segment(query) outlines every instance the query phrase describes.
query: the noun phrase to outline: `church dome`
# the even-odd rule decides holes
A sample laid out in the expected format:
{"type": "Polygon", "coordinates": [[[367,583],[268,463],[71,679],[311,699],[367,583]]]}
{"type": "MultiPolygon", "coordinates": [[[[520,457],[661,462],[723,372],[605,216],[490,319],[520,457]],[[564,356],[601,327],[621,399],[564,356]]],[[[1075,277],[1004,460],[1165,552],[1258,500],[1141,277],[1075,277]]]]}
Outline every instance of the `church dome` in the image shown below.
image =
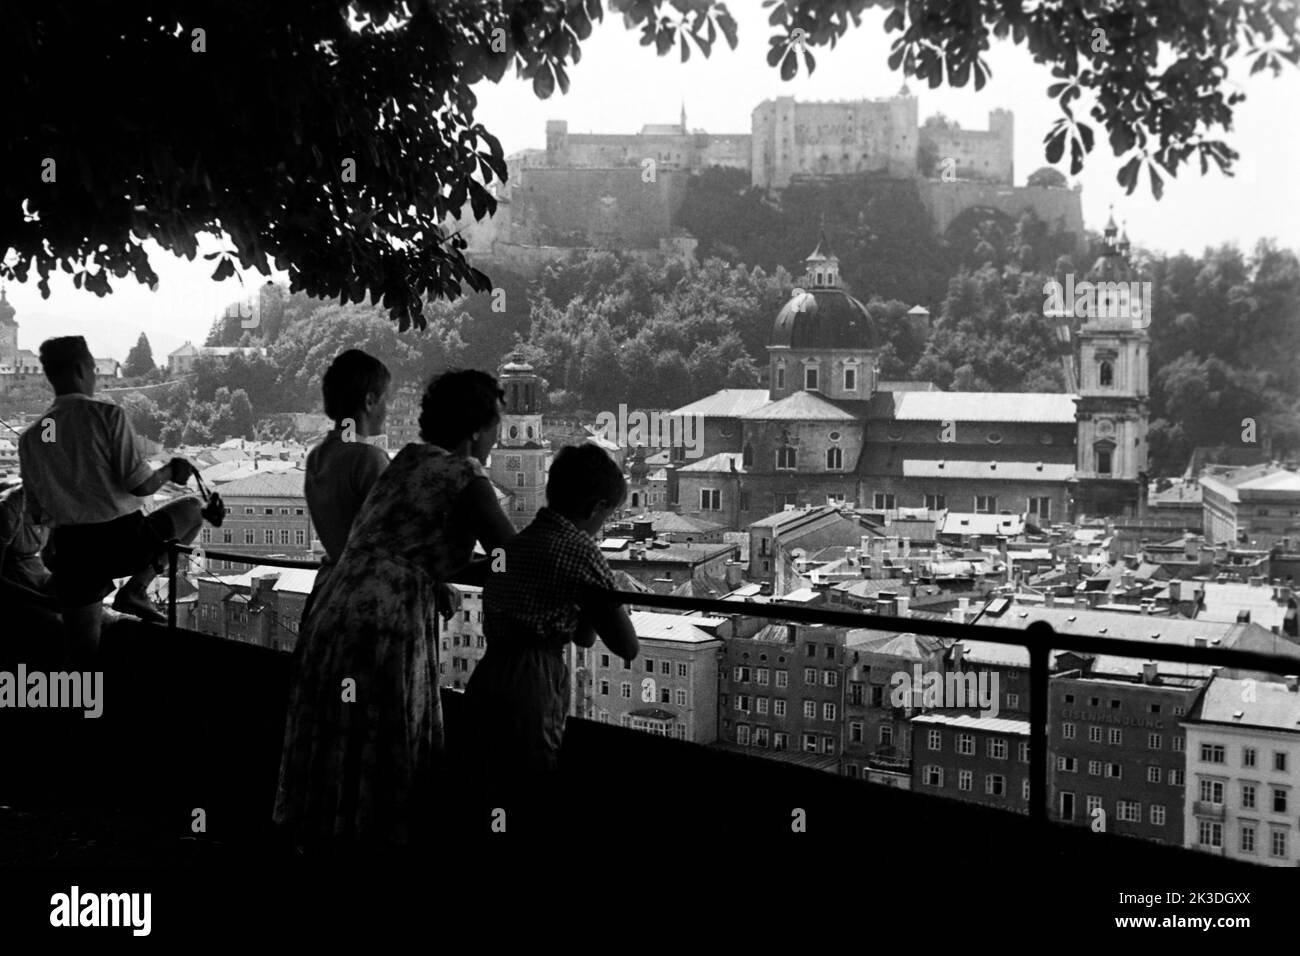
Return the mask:
{"type": "Polygon", "coordinates": [[[838,259],[830,252],[823,234],[817,247],[805,261],[807,268],[802,285],[794,289],[790,299],[779,312],[774,325],[771,344],[796,349],[876,349],[880,343],[874,323],[866,307],[843,288],[839,279],[838,259]]]}

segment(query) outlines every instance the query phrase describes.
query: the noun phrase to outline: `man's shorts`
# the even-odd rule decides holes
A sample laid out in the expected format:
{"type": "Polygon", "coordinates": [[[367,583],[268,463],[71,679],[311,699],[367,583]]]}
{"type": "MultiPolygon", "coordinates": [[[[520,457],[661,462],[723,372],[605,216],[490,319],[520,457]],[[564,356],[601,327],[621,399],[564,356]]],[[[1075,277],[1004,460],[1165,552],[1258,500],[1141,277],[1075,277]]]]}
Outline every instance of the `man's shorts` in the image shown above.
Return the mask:
{"type": "Polygon", "coordinates": [[[160,570],[166,557],[166,542],[176,537],[176,530],[169,514],[160,510],[148,514],[138,511],[104,523],[58,527],[51,532],[51,553],[49,565],[53,573],[54,592],[61,606],[70,608],[91,605],[103,600],[114,588],[114,579],[133,576],[151,566],[160,570]]]}

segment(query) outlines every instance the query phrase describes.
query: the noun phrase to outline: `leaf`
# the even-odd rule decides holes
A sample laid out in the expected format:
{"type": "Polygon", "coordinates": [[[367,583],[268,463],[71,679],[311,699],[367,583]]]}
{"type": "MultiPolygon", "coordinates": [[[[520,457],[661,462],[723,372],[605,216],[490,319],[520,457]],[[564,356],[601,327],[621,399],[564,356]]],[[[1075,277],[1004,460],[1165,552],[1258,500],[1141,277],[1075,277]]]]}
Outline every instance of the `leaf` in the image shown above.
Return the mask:
{"type": "Polygon", "coordinates": [[[816,63],[815,59],[811,51],[805,49],[804,54],[804,58],[805,66],[809,75],[811,75],[815,69],[816,63]]]}
{"type": "Polygon", "coordinates": [[[1066,128],[1058,123],[1058,127],[1047,135],[1045,155],[1049,165],[1057,165],[1063,157],[1066,137],[1066,128]]]}
{"type": "Polygon", "coordinates": [[[553,94],[555,86],[555,80],[548,63],[541,63],[533,80],[533,88],[536,95],[542,99],[547,99],[553,94]]]}
{"type": "Polygon", "coordinates": [[[687,39],[687,35],[683,32],[680,37],[681,57],[681,62],[686,63],[689,59],[690,51],[690,47],[687,39]]]}

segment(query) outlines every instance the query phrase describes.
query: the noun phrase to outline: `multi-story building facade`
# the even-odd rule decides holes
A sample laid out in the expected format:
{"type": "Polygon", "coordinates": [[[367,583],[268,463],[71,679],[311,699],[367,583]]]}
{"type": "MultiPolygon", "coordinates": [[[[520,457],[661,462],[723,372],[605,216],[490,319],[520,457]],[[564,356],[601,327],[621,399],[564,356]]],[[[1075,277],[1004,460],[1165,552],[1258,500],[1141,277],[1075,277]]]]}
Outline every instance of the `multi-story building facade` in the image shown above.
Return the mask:
{"type": "Polygon", "coordinates": [[[1300,863],[1300,832],[1297,823],[1300,801],[1300,680],[1292,676],[1281,682],[1230,679],[1216,676],[1209,684],[1199,702],[1182,723],[1187,739],[1183,845],[1189,848],[1270,866],[1294,866],[1300,863]]]}
{"type": "Polygon", "coordinates": [[[1029,793],[1029,721],[1014,717],[981,717],[973,713],[933,712],[912,717],[912,789],[1020,813],[1028,813],[1029,793]]]}
{"type": "Polygon", "coordinates": [[[719,660],[725,619],[634,611],[630,614],[640,647],[640,654],[633,662],[615,656],[599,639],[590,650],[568,645],[571,673],[575,674],[574,714],[693,743],[710,744],[718,740],[719,686],[719,660]]]}
{"type": "Polygon", "coordinates": [[[189,626],[202,633],[288,652],[293,652],[298,638],[303,609],[315,579],[316,571],[308,569],[284,569],[259,565],[248,572],[222,575],[202,574],[197,577],[198,590],[189,626]]]}
{"type": "Polygon", "coordinates": [[[602,544],[602,551],[613,571],[623,571],[656,593],[666,594],[698,577],[726,580],[727,563],[739,555],[738,545],[723,543],[670,543],[659,541],[640,542],[627,539],[607,539],[602,544]]]}
{"type": "Polygon", "coordinates": [[[751,637],[726,640],[719,703],[722,720],[722,740],[744,747],[750,747],[776,757],[796,754],[819,755],[826,770],[838,772],[844,746],[845,678],[845,629],[818,625],[767,625],[751,637]]]}
{"type": "Polygon", "coordinates": [[[450,586],[459,594],[460,610],[448,621],[439,620],[440,634],[439,684],[443,687],[464,689],[486,650],[483,622],[482,588],[470,585],[454,584],[450,586]]]}
{"type": "Polygon", "coordinates": [[[1232,469],[1218,469],[1216,473],[1204,473],[1200,478],[1205,536],[1208,544],[1247,544],[1266,549],[1285,542],[1284,547],[1294,547],[1300,540],[1300,474],[1274,464],[1232,469]]]}
{"type": "Polygon", "coordinates": [[[276,556],[305,560],[313,559],[312,544],[315,533],[306,504],[304,492],[304,472],[297,467],[283,471],[262,473],[220,484],[219,491],[228,511],[221,528],[204,527],[196,544],[201,547],[250,555],[250,561],[241,563],[217,559],[207,561],[208,567],[242,569],[257,563],[259,557],[276,556]]]}

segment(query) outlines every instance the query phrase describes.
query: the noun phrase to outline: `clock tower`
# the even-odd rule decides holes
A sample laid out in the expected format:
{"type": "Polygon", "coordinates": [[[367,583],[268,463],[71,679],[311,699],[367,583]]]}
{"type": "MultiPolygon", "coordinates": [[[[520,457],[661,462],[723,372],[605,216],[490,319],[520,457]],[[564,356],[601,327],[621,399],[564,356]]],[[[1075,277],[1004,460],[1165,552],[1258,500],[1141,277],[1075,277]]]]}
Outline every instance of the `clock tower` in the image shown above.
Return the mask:
{"type": "Polygon", "coordinates": [[[550,452],[542,436],[542,407],[545,391],[545,382],[519,352],[508,355],[499,372],[498,381],[505,394],[504,406],[498,443],[490,457],[489,471],[494,481],[511,495],[510,516],[518,529],[527,525],[545,503],[545,488],[550,452]]]}

